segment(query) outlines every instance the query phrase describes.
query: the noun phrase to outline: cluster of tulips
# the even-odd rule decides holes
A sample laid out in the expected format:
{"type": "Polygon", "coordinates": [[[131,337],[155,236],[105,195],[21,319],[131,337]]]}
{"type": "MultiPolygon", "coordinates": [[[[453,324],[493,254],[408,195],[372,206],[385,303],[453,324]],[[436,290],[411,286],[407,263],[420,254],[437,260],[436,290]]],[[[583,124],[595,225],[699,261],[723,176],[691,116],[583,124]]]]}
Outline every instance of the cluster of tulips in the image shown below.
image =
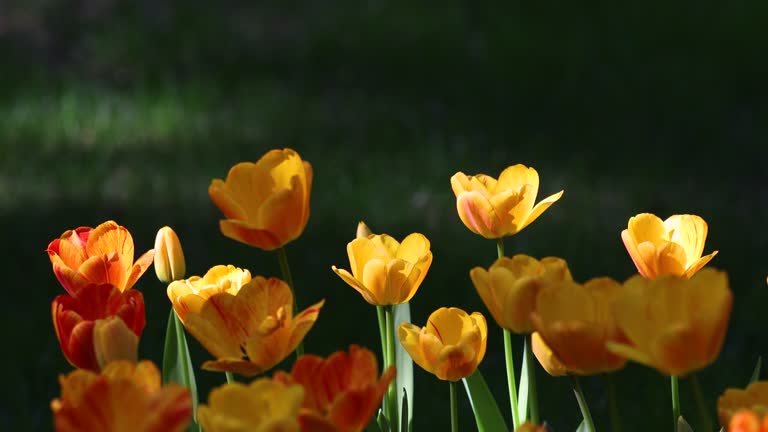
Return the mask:
{"type": "MultiPolygon", "coordinates": [[[[301,236],[308,219],[313,173],[311,165],[291,149],[271,150],[255,163],[243,162],[231,168],[225,180],[214,179],[208,194],[225,216],[219,227],[222,235],[257,248],[277,252],[283,278],[257,276],[231,265],[214,265],[205,275],[185,278],[185,261],[179,239],[169,226],[158,230],[154,248],[134,260],[134,241],[128,230],[113,221],[66,231],[46,248],[55,275],[66,292],[52,300],[53,325],[63,354],[76,370],[60,376],[61,395],[50,403],[56,431],[344,431],[408,432],[412,427],[413,403],[412,361],[450,386],[452,431],[458,431],[456,382],[463,381],[479,431],[547,431],[547,424],[539,415],[535,376],[537,363],[552,376],[569,376],[583,417],[579,430],[597,431],[578,377],[617,371],[630,359],[670,376],[672,407],[670,427],[681,432],[691,429],[680,413],[678,381],[713,363],[722,348],[733,300],[725,272],[704,267],[718,252],[703,255],[708,226],[698,215],[675,215],[663,220],[647,212],[631,217],[621,237],[639,273],[622,283],[604,276],[581,282],[574,281],[566,261],[557,257],[505,256],[504,239],[523,230],[563,195],[562,191],[536,203],[539,181],[537,170],[521,165],[510,166],[497,177],[456,173],[451,179],[459,218],[469,230],[495,242],[499,258],[487,268],[479,266],[468,271],[472,282],[503,337],[512,426],[508,426],[477,368],[486,354],[489,329],[484,314],[447,306],[432,312],[423,328],[411,323],[409,305],[433,262],[429,239],[417,232],[398,240],[388,234],[375,234],[361,221],[355,238],[347,246],[350,271],[332,266],[337,275],[377,309],[383,369],[375,352],[354,344],[325,358],[305,353],[302,342],[319,317],[325,301],[319,299],[300,311],[284,246],[301,236]],[[166,284],[170,307],[162,369],[138,356],[138,346],[145,324],[144,299],[134,285],[152,264],[159,280],[166,284]],[[188,332],[212,355],[200,368],[224,373],[226,381],[199,404],[194,369],[185,339],[188,332]],[[522,369],[516,374],[511,338],[523,337],[522,369]],[[296,358],[290,371],[269,371],[295,352],[296,358]]],[[[727,389],[718,400],[718,421],[730,432],[768,431],[768,382],[758,381],[759,369],[746,389],[727,389]]]]}

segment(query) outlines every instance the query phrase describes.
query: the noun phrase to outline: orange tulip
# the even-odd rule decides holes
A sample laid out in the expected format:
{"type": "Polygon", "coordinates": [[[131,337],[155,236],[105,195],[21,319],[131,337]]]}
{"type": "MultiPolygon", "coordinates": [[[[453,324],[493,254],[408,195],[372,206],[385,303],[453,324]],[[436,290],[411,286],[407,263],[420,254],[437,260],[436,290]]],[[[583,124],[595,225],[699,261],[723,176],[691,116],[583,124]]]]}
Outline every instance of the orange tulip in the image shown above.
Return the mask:
{"type": "Polygon", "coordinates": [[[760,415],[753,411],[742,409],[737,412],[731,417],[726,430],[728,432],[768,432],[768,415],[760,415]]]}
{"type": "Polygon", "coordinates": [[[318,302],[293,317],[293,294],[286,283],[276,278],[266,279],[260,276],[250,279],[250,273],[231,267],[218,266],[211,269],[204,278],[192,278],[172,283],[168,288],[168,295],[185,327],[217,360],[204,362],[202,369],[234,372],[245,375],[253,375],[266,371],[287,357],[299,344],[314,324],[325,301],[318,302]]]}
{"type": "Polygon", "coordinates": [[[127,328],[131,330],[136,337],[140,337],[145,325],[145,311],[143,297],[140,291],[134,290],[122,292],[112,284],[86,286],[79,289],[77,296],[63,295],[56,297],[52,303],[52,314],[55,331],[63,353],[69,362],[76,367],[96,371],[100,369],[100,358],[102,363],[123,353],[132,353],[131,346],[135,341],[121,328],[112,328],[113,323],[102,330],[96,333],[96,341],[94,330],[100,320],[110,320],[116,318],[122,320],[127,328]],[[106,334],[126,336],[124,340],[112,340],[104,342],[106,334]]]}
{"type": "Polygon", "coordinates": [[[679,376],[704,368],[716,359],[724,341],[733,300],[726,273],[706,267],[690,278],[668,275],[653,280],[637,275],[625,281],[622,294],[613,305],[614,317],[627,342],[608,342],[608,348],[616,354],[654,368],[665,374],[679,376]]]}
{"type": "Polygon", "coordinates": [[[457,381],[472,374],[483,359],[486,351],[487,337],[487,325],[484,316],[477,312],[469,314],[459,308],[440,308],[431,314],[426,327],[420,328],[410,323],[401,323],[398,332],[398,336],[403,347],[417,364],[440,379],[450,381],[457,381]]]}
{"type": "Polygon", "coordinates": [[[543,287],[536,298],[536,309],[531,315],[531,319],[541,339],[538,347],[534,344],[534,352],[542,365],[549,372],[551,368],[557,371],[556,375],[562,375],[559,367],[546,366],[560,363],[568,372],[580,375],[589,375],[617,370],[625,365],[626,359],[606,350],[606,341],[620,339],[620,332],[613,316],[612,307],[622,290],[621,284],[609,278],[595,278],[582,285],[571,281],[567,281],[543,287]],[[546,355],[546,349],[541,344],[542,340],[552,355],[546,355]]]}
{"type": "Polygon", "coordinates": [[[692,215],[674,215],[663,221],[653,214],[643,213],[630,218],[627,229],[622,231],[621,236],[627,250],[641,275],[648,278],[654,278],[668,274],[673,275],[690,277],[709,262],[719,251],[715,251],[708,255],[702,256],[708,229],[706,222],[698,216],[692,215]]]}
{"type": "MultiPolygon", "coordinates": [[[[753,415],[757,414],[761,417],[768,415],[768,381],[757,381],[748,385],[745,389],[729,388],[717,399],[717,408],[719,421],[722,426],[733,425],[735,419],[739,413],[750,413],[753,415]]],[[[737,422],[743,424],[744,419],[737,422]]],[[[768,432],[768,428],[764,431],[768,432]]],[[[741,417],[746,417],[742,414],[741,417]]],[[[757,417],[755,421],[757,424],[757,417]]]]}
{"type": "Polygon", "coordinates": [[[542,287],[555,283],[572,280],[571,274],[565,261],[555,257],[545,257],[539,261],[529,256],[520,254],[511,258],[502,257],[495,261],[487,271],[481,267],[475,267],[470,272],[471,279],[479,295],[495,320],[500,327],[519,334],[530,333],[535,329],[530,318],[531,313],[535,308],[537,294],[542,287]]]}
{"type": "Polygon", "coordinates": [[[460,171],[451,177],[451,185],[457,200],[457,210],[462,221],[469,230],[486,238],[494,239],[516,234],[521,231],[536,219],[550,206],[562,197],[563,191],[554,194],[534,205],[538,193],[539,177],[535,169],[519,164],[506,168],[497,179],[484,174],[469,176],[460,171]]]}
{"type": "Polygon", "coordinates": [[[179,432],[185,430],[190,423],[192,414],[192,400],[189,390],[176,384],[168,384],[161,387],[161,379],[160,372],[154,364],[148,361],[139,362],[118,361],[110,363],[100,374],[81,369],[60,376],[61,396],[51,402],[56,432],[179,432]]]}
{"type": "Polygon", "coordinates": [[[153,262],[154,250],[146,251],[134,264],[134,243],[129,231],[113,221],[107,221],[94,228],[82,227],[64,232],[59,239],[52,240],[47,250],[55,275],[64,288],[73,296],[79,289],[88,284],[111,284],[123,291],[130,289],[153,262]]]}
{"type": "Polygon", "coordinates": [[[220,229],[223,235],[243,243],[265,250],[274,250],[297,238],[302,234],[309,217],[309,202],[313,176],[312,166],[301,159],[298,153],[290,149],[268,151],[257,163],[241,162],[231,168],[225,181],[214,179],[209,188],[209,195],[214,203],[224,214],[226,219],[220,221],[220,229]]]}
{"type": "Polygon", "coordinates": [[[312,355],[304,355],[297,360],[292,369],[290,375],[280,371],[275,374],[275,380],[289,384],[299,384],[303,386],[305,393],[300,419],[302,431],[309,432],[322,431],[357,432],[365,429],[379,406],[386,391],[396,374],[394,365],[387,369],[380,377],[376,356],[369,350],[352,345],[349,352],[337,351],[326,359],[312,355]]]}

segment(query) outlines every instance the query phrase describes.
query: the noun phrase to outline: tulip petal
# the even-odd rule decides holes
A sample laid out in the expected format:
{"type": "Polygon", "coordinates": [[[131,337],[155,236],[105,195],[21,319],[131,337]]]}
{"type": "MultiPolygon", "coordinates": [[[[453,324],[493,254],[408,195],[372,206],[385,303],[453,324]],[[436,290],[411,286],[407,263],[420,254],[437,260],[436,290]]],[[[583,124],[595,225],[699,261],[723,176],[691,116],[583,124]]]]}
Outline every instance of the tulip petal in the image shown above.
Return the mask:
{"type": "Polygon", "coordinates": [[[690,267],[685,271],[685,276],[690,278],[706,265],[719,251],[715,251],[710,254],[702,257],[692,263],[690,267]]]}
{"type": "Polygon", "coordinates": [[[452,189],[457,198],[460,194],[469,190],[469,183],[470,181],[467,175],[462,172],[457,172],[452,176],[450,180],[452,189]]]}
{"type": "Polygon", "coordinates": [[[371,304],[376,305],[378,301],[374,294],[367,289],[364,284],[355,278],[347,271],[343,269],[339,269],[332,265],[332,270],[340,277],[350,286],[359,292],[367,302],[371,304]]]}
{"type": "Polygon", "coordinates": [[[214,179],[208,189],[209,196],[215,205],[227,218],[241,220],[247,220],[247,214],[245,209],[240,204],[228,189],[225,182],[220,179],[214,179]]]}
{"type": "Polygon", "coordinates": [[[606,341],[606,348],[611,352],[617,355],[636,362],[640,363],[649,367],[656,367],[651,357],[641,350],[630,345],[613,341],[606,341]]]}
{"type": "Polygon", "coordinates": [[[370,292],[374,293],[374,296],[381,305],[390,304],[394,293],[389,292],[389,286],[387,268],[387,263],[379,259],[371,259],[365,264],[362,275],[362,280],[363,284],[370,292]]]}
{"type": "Polygon", "coordinates": [[[499,238],[504,234],[500,232],[501,219],[487,198],[480,193],[475,191],[461,193],[457,198],[457,210],[462,221],[471,231],[486,238],[499,238]]]}
{"type": "Polygon", "coordinates": [[[534,168],[530,168],[520,164],[516,164],[503,170],[498,179],[494,193],[507,189],[513,189],[517,190],[524,185],[531,185],[530,192],[531,196],[530,201],[532,206],[538,193],[539,181],[539,177],[537,172],[534,168]]]}
{"type": "Polygon", "coordinates": [[[532,351],[542,367],[552,376],[562,376],[566,375],[568,371],[562,362],[542,338],[539,332],[533,332],[531,337],[532,351]]]}
{"type": "Polygon", "coordinates": [[[139,257],[131,268],[131,270],[126,279],[125,286],[121,288],[124,291],[130,289],[154,262],[154,258],[155,250],[151,249],[146,252],[140,257],[139,257]]]}
{"type": "Polygon", "coordinates": [[[685,267],[690,267],[696,259],[702,255],[707,234],[708,228],[707,224],[701,217],[694,215],[673,215],[664,221],[664,226],[670,234],[670,240],[683,248],[689,261],[685,263],[685,267]]]}
{"type": "Polygon", "coordinates": [[[254,246],[267,251],[276,249],[281,246],[280,240],[269,230],[255,228],[247,222],[234,219],[219,220],[220,230],[224,236],[243,243],[254,246]]]}
{"type": "Polygon", "coordinates": [[[655,254],[657,274],[662,275],[672,275],[679,276],[684,275],[686,271],[685,267],[686,259],[685,249],[681,246],[672,242],[667,242],[656,249],[656,256],[655,254]]]}
{"type": "Polygon", "coordinates": [[[304,184],[297,175],[290,178],[290,183],[286,189],[274,191],[259,207],[256,226],[260,228],[268,228],[278,239],[282,239],[283,244],[295,239],[302,233],[306,222],[303,211],[305,195],[304,184]]]}
{"type": "Polygon", "coordinates": [[[563,196],[564,190],[549,196],[536,204],[530,212],[525,218],[523,222],[518,222],[518,226],[517,231],[522,230],[535,220],[555,202],[559,200],[563,196]]]}
{"type": "Polygon", "coordinates": [[[53,270],[56,277],[63,287],[70,295],[74,296],[84,287],[91,283],[78,272],[57,261],[53,263],[53,270]]]}
{"type": "MultiPolygon", "coordinates": [[[[430,364],[425,357],[421,347],[421,343],[420,341],[422,333],[421,328],[410,323],[402,323],[398,329],[398,337],[403,347],[417,364],[426,370],[430,371],[430,364]]],[[[435,336],[428,335],[437,342],[438,342],[435,336]]]]}
{"type": "Polygon", "coordinates": [[[654,215],[649,213],[642,213],[635,216],[631,217],[628,223],[628,231],[636,245],[645,242],[650,242],[655,246],[659,246],[664,242],[669,241],[668,232],[661,219],[654,215]]]}
{"type": "Polygon", "coordinates": [[[625,229],[621,233],[622,240],[627,250],[639,273],[645,277],[652,278],[655,274],[643,258],[648,255],[646,251],[645,255],[641,255],[636,242],[629,230],[625,229]]]}

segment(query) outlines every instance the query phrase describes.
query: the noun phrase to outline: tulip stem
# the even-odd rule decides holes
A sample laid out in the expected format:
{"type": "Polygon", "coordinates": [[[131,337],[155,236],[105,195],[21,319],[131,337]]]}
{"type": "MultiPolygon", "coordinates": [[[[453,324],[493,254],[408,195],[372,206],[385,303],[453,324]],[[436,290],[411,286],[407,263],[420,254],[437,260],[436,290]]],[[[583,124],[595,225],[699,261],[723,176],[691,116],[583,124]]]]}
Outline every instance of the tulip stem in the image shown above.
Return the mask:
{"type": "Polygon", "coordinates": [[[672,404],[673,424],[673,430],[676,431],[677,429],[678,419],[680,416],[679,388],[678,376],[670,375],[671,391],[672,404]]]}
{"type": "Polygon", "coordinates": [[[235,382],[235,379],[232,372],[225,372],[227,383],[231,383],[235,382]]]}
{"type": "Polygon", "coordinates": [[[512,347],[511,334],[509,330],[503,329],[505,355],[508,386],[514,429],[518,428],[520,424],[519,414],[517,406],[518,404],[514,365],[512,347]]]}
{"type": "Polygon", "coordinates": [[[376,306],[380,337],[382,353],[382,364],[386,364],[387,360],[387,355],[388,349],[387,342],[387,338],[386,321],[384,307],[382,306],[376,306]]]}
{"type": "MultiPolygon", "coordinates": [[[[285,246],[281,246],[278,250],[278,254],[279,262],[283,279],[288,285],[293,295],[293,311],[294,317],[298,312],[298,301],[289,265],[287,255],[285,250],[285,246]]],[[[300,341],[295,350],[297,358],[304,354],[303,341],[300,341]]]]}
{"type": "Polygon", "coordinates": [[[457,400],[456,381],[449,381],[450,392],[451,416],[451,432],[458,432],[459,429],[458,424],[458,413],[457,400]]]}
{"type": "Polygon", "coordinates": [[[704,398],[700,383],[696,374],[692,372],[690,379],[694,395],[697,405],[699,413],[700,430],[707,431],[712,431],[712,423],[707,409],[706,402],[704,398]]]}
{"type": "Polygon", "coordinates": [[[588,432],[595,432],[595,429],[591,414],[582,390],[577,375],[569,374],[572,383],[572,387],[575,395],[583,417],[585,427],[588,432]]]}
{"type": "Polygon", "coordinates": [[[616,386],[613,372],[605,375],[607,388],[609,411],[611,430],[614,432],[621,432],[621,423],[617,397],[616,394],[616,386]]]}
{"type": "Polygon", "coordinates": [[[536,369],[532,351],[532,335],[529,333],[524,336],[524,353],[528,367],[526,369],[528,380],[528,405],[531,421],[535,424],[539,424],[539,416],[537,392],[536,380],[535,375],[536,369]]]}
{"type": "MultiPolygon", "coordinates": [[[[385,370],[395,365],[395,343],[394,328],[395,324],[394,319],[394,306],[390,305],[384,306],[386,326],[386,340],[387,344],[386,355],[385,370]]],[[[392,432],[398,432],[400,422],[398,414],[397,393],[397,377],[394,378],[387,391],[387,399],[388,403],[387,416],[390,426],[392,432]]]]}
{"type": "Polygon", "coordinates": [[[504,257],[504,239],[502,238],[498,238],[497,241],[497,257],[499,258],[504,257]]]}

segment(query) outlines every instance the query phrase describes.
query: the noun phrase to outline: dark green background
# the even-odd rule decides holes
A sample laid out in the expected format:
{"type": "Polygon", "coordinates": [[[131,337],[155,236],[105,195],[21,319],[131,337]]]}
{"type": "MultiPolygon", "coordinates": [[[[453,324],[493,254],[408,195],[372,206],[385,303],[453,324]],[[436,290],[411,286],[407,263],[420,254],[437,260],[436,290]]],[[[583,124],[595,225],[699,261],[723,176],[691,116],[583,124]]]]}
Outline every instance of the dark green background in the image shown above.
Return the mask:
{"type": "MultiPolygon", "coordinates": [[[[215,264],[230,263],[264,275],[279,275],[276,257],[226,239],[217,230],[220,214],[207,197],[207,185],[238,161],[255,160],[271,148],[292,147],[313,164],[312,215],[303,237],[287,246],[302,306],[325,297],[326,305],[306,344],[308,351],[324,355],[353,343],[378,347],[375,311],[329,270],[332,264],[348,269],[345,247],[360,220],[399,239],[417,230],[431,239],[435,263],[412,303],[414,321],[422,326],[430,312],[443,305],[486,312],[468,279],[469,268],[493,262],[495,246],[469,232],[459,221],[448,179],[456,172],[497,174],[506,166],[520,162],[536,168],[541,176],[541,198],[564,188],[564,197],[525,231],[507,241],[507,252],[563,256],[579,281],[604,274],[623,280],[635,272],[618,235],[632,215],[642,212],[699,214],[711,228],[705,251],[721,251],[710,265],[727,270],[736,297],[729,332],[720,358],[700,376],[714,418],[714,400],[728,386],[743,386],[758,356],[765,353],[768,193],[765,29],[768,7],[763,1],[605,3],[367,0],[247,2],[89,0],[17,2],[0,3],[0,225],[3,229],[2,376],[0,431],[52,430],[48,402],[59,393],[57,375],[69,371],[53,333],[49,303],[62,291],[52,273],[44,248],[64,230],[112,219],[132,230],[138,254],[152,247],[157,228],[171,224],[183,241],[190,275],[201,274],[215,264]]],[[[625,431],[667,430],[670,415],[668,381],[656,372],[632,364],[616,376],[625,431]]],[[[151,270],[136,285],[145,295],[148,323],[141,341],[141,355],[159,362],[169,302],[151,270]]],[[[539,369],[541,413],[558,432],[576,429],[579,411],[566,379],[552,379],[539,369]]],[[[416,430],[447,430],[448,387],[416,368],[416,430]]],[[[487,356],[481,367],[502,407],[506,407],[501,332],[492,325],[487,356]]],[[[594,376],[583,381],[599,430],[608,430],[604,379],[594,376]]],[[[682,381],[683,413],[698,426],[687,382],[682,381]]],[[[203,398],[224,377],[202,371],[203,398]]],[[[462,430],[474,429],[466,402],[462,430]]],[[[209,357],[196,345],[193,354],[197,365],[209,357]]]]}

